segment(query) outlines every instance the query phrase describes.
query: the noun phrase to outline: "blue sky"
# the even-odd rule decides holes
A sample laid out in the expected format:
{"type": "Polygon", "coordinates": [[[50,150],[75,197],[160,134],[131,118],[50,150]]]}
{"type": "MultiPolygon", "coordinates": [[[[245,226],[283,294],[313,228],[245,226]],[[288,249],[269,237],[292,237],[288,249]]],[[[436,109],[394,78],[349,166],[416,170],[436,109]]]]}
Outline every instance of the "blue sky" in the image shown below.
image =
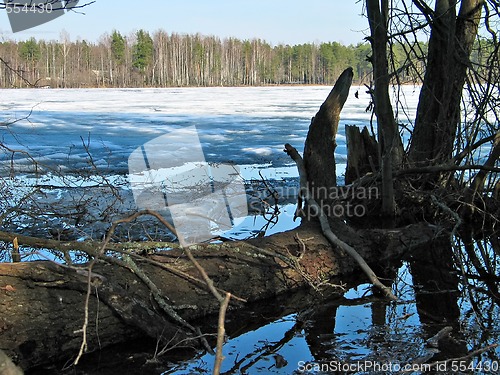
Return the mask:
{"type": "Polygon", "coordinates": [[[32,29],[14,34],[10,28],[6,12],[0,10],[0,39],[24,40],[34,36],[36,39],[59,40],[63,29],[73,41],[79,38],[97,42],[100,36],[115,29],[127,36],[140,28],[151,32],[163,28],[166,32],[188,33],[197,33],[227,37],[231,36],[243,39],[260,38],[275,44],[283,43],[290,44],[336,41],[346,44],[356,44],[363,41],[368,24],[366,19],[362,16],[362,1],[354,0],[195,0],[159,0],[147,2],[127,0],[96,0],[95,3],[82,10],[86,15],[70,13],[55,20],[32,29]]]}

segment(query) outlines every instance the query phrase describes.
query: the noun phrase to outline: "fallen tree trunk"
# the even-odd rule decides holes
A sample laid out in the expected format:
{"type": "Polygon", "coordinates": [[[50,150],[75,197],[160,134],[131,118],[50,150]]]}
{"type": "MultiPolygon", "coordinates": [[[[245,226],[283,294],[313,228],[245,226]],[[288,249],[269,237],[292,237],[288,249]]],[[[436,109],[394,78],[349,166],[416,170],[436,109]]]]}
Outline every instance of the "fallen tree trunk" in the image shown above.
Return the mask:
{"type": "MultiPolygon", "coordinates": [[[[65,266],[44,260],[44,262],[0,263],[0,350],[4,350],[18,364],[25,369],[44,363],[76,356],[82,341],[82,329],[87,282],[86,266],[65,266]]],[[[218,245],[200,245],[191,251],[218,289],[230,292],[240,300],[232,299],[231,310],[246,306],[241,300],[257,301],[309,286],[318,288],[334,276],[346,276],[359,271],[354,261],[348,255],[333,249],[323,236],[317,224],[307,224],[297,230],[243,242],[229,242],[218,245]]],[[[87,351],[93,351],[108,345],[143,335],[168,341],[172,339],[180,340],[193,335],[167,316],[151,297],[151,291],[136,274],[124,267],[118,267],[107,258],[95,264],[92,276],[92,293],[89,305],[89,326],[87,330],[87,351]]],[[[129,253],[135,262],[160,291],[163,297],[183,319],[189,322],[209,314],[218,314],[219,303],[199,280],[198,271],[180,248],[143,257],[129,253]]],[[[359,231],[354,242],[350,241],[367,261],[379,263],[381,258],[399,257],[404,250],[429,243],[436,235],[436,227],[420,224],[399,230],[381,230],[359,231]]],[[[333,290],[326,293],[340,292],[333,290]]]]}

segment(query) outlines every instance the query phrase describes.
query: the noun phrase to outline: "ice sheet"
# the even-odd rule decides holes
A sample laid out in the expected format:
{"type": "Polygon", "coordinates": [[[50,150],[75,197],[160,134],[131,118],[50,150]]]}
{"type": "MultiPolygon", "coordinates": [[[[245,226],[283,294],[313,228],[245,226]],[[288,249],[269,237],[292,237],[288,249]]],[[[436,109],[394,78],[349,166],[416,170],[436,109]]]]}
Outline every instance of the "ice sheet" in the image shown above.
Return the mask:
{"type": "MultiPolygon", "coordinates": [[[[41,89],[1,90],[0,123],[17,122],[1,128],[2,142],[12,149],[27,151],[49,165],[70,170],[77,170],[89,167],[88,158],[90,152],[96,167],[123,173],[127,171],[127,160],[132,151],[144,143],[169,132],[193,125],[197,127],[207,161],[224,163],[231,162],[238,164],[270,164],[274,167],[283,167],[291,162],[283,151],[283,145],[289,142],[301,152],[310,122],[331,89],[327,86],[279,86],[273,87],[130,89],[41,89]]],[[[341,158],[346,154],[344,125],[370,126],[371,113],[365,111],[370,102],[369,96],[361,86],[353,86],[341,116],[338,138],[337,156],[341,158]],[[359,94],[359,100],[353,95],[357,90],[359,94]]],[[[400,122],[406,122],[404,113],[414,114],[419,92],[419,87],[407,86],[400,91],[407,101],[407,109],[398,111],[401,115],[400,122]]],[[[14,154],[14,163],[29,163],[24,154],[14,154]]],[[[11,162],[12,153],[1,154],[0,162],[7,164],[11,162]]],[[[376,132],[376,121],[373,125],[376,132]]]]}

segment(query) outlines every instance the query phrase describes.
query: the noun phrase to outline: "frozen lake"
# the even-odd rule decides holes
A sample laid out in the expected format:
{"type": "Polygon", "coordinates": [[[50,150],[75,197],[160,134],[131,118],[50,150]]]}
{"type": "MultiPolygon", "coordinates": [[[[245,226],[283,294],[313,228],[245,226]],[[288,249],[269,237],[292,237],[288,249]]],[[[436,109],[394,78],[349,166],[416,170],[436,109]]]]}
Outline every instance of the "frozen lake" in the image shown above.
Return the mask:
{"type": "MultiPolygon", "coordinates": [[[[264,165],[277,168],[291,165],[290,160],[283,152],[283,145],[289,142],[301,152],[310,122],[331,89],[327,86],[287,86],[281,87],[136,89],[73,89],[64,90],[52,89],[0,90],[0,123],[12,125],[2,127],[2,142],[11,149],[27,151],[40,162],[73,171],[88,167],[88,150],[92,155],[93,161],[96,166],[112,173],[125,173],[127,169],[127,159],[132,151],[146,142],[175,130],[193,125],[197,127],[207,161],[228,163],[232,162],[241,165],[264,165]]],[[[353,87],[343,111],[337,142],[338,161],[342,163],[346,153],[344,125],[368,125],[371,117],[370,112],[366,112],[370,99],[364,87],[353,87]],[[355,91],[359,91],[359,100],[354,97],[355,91]]],[[[412,87],[405,87],[404,92],[409,101],[410,111],[414,110],[419,91],[412,87]]],[[[24,154],[15,154],[14,160],[19,170],[31,163],[24,154]]],[[[7,152],[2,155],[2,162],[10,166],[12,153],[7,152]]]]}

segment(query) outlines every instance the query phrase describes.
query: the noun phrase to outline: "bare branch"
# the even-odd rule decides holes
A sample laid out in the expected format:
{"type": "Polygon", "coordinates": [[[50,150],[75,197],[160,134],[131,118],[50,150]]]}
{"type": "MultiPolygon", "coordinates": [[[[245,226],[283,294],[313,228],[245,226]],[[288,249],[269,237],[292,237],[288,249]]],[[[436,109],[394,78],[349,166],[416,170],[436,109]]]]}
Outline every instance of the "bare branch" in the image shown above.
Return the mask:
{"type": "Polygon", "coordinates": [[[229,303],[231,297],[231,293],[227,293],[225,297],[221,302],[220,307],[218,322],[217,344],[216,351],[216,358],[213,371],[213,375],[219,375],[222,362],[224,358],[222,350],[225,339],[225,316],[229,303]]]}

